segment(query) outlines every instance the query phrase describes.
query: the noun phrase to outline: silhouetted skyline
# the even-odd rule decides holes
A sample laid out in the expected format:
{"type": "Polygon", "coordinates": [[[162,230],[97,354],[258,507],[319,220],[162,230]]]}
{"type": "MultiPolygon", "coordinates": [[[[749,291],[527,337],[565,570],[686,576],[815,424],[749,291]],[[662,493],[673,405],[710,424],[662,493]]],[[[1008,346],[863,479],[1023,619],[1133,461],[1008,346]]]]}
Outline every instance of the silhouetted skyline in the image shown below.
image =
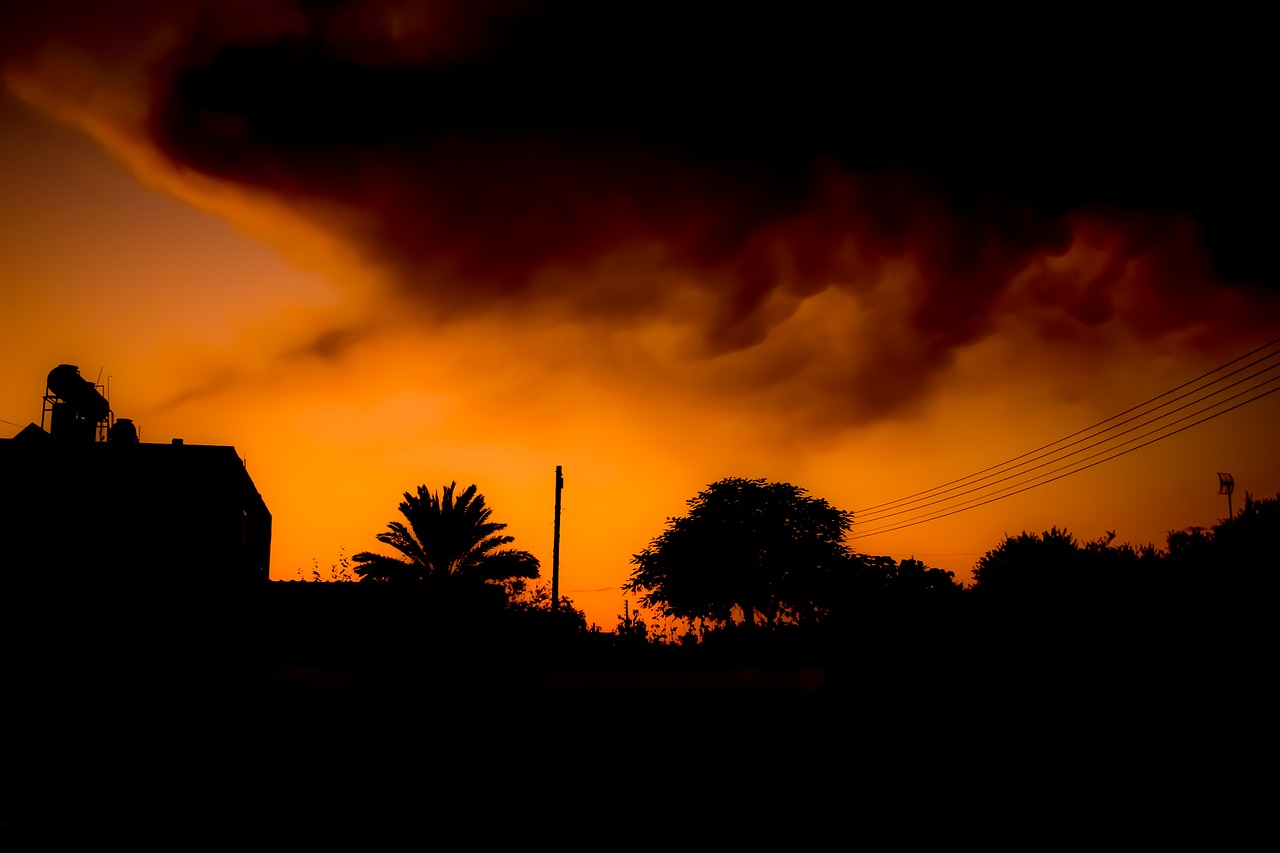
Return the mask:
{"type": "MultiPolygon", "coordinates": [[[[1267,120],[1264,29],[1213,14],[1165,22],[1134,15],[984,19],[976,11],[927,17],[810,5],[728,15],[671,4],[468,3],[211,4],[53,2],[0,13],[0,52],[5,68],[0,324],[11,349],[0,369],[0,417],[16,431],[36,417],[42,378],[55,363],[78,363],[149,442],[234,443],[274,513],[273,577],[373,548],[401,493],[423,483],[478,482],[525,548],[550,565],[552,471],[565,467],[561,588],[603,626],[621,611],[628,562],[703,485],[731,475],[796,483],[851,511],[964,476],[1109,416],[1280,335],[1276,253],[1276,131],[1267,120]]],[[[1275,396],[1182,436],[1013,501],[858,543],[868,553],[917,558],[964,576],[1001,535],[1063,526],[1090,540],[1109,529],[1138,544],[1225,516],[1215,472],[1230,471],[1255,496],[1280,491],[1275,396]]]]}

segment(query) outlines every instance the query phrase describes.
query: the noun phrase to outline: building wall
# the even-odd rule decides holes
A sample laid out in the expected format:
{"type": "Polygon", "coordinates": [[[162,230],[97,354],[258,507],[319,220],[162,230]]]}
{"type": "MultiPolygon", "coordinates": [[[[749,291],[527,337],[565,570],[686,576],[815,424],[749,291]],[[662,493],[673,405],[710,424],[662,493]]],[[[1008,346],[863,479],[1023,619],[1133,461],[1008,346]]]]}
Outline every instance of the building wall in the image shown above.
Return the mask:
{"type": "Polygon", "coordinates": [[[37,429],[38,436],[25,429],[16,439],[0,440],[0,471],[5,485],[0,500],[0,573],[9,582],[191,584],[226,585],[266,583],[269,573],[271,516],[233,446],[58,442],[37,429]]]}

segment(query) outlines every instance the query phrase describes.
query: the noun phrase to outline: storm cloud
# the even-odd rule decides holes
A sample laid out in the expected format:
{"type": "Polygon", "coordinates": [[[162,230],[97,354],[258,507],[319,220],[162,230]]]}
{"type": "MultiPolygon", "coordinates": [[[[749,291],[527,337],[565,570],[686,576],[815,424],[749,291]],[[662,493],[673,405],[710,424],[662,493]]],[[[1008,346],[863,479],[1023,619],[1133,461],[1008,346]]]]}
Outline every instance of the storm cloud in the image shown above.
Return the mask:
{"type": "Polygon", "coordinates": [[[923,394],[959,350],[1016,321],[1043,339],[1090,341],[1104,330],[1139,337],[1215,335],[1276,323],[1277,261],[1261,237],[1275,231],[1273,142],[1255,102],[1263,54],[1255,36],[1233,30],[1229,55],[1210,22],[1045,11],[1013,20],[952,12],[933,17],[804,3],[754,11],[711,4],[550,2],[277,2],[245,8],[212,3],[192,15],[147,77],[146,139],[179,167],[298,206],[390,274],[399,299],[429,323],[479,314],[595,323],[614,329],[677,326],[682,359],[722,359],[709,383],[776,388],[801,379],[830,399],[837,419],[887,412],[923,394]],[[828,325],[820,335],[796,329],[813,299],[846,323],[848,341],[828,325]]]}

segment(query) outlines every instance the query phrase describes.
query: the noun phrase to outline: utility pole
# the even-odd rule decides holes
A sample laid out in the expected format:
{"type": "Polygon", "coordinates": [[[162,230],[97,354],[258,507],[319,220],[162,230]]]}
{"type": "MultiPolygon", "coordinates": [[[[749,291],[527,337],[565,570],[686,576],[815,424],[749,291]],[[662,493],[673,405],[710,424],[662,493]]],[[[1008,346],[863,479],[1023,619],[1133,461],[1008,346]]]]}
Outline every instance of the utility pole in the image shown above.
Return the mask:
{"type": "Polygon", "coordinates": [[[552,593],[551,610],[554,612],[558,611],[559,589],[560,528],[561,524],[561,496],[564,483],[562,473],[562,466],[556,466],[554,524],[553,558],[552,575],[552,593]]]}
{"type": "Polygon", "coordinates": [[[1225,494],[1228,498],[1228,521],[1233,517],[1232,498],[1232,494],[1234,490],[1234,481],[1233,476],[1229,473],[1223,473],[1219,472],[1218,474],[1220,481],[1220,489],[1219,494],[1225,494]]]}

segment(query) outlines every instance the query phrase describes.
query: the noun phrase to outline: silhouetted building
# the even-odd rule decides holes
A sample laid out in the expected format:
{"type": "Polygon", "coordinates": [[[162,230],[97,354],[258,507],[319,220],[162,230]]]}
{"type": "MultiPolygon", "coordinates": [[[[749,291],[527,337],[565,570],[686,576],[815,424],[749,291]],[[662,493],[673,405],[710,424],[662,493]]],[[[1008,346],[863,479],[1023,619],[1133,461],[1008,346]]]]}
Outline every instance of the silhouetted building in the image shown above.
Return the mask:
{"type": "Polygon", "coordinates": [[[268,581],[272,516],[233,446],[142,443],[131,420],[113,418],[105,397],[72,366],[62,364],[51,373],[45,397],[45,414],[50,415],[50,431],[31,423],[12,439],[0,439],[0,572],[5,582],[63,584],[140,582],[152,586],[199,584],[208,588],[268,581]]]}

